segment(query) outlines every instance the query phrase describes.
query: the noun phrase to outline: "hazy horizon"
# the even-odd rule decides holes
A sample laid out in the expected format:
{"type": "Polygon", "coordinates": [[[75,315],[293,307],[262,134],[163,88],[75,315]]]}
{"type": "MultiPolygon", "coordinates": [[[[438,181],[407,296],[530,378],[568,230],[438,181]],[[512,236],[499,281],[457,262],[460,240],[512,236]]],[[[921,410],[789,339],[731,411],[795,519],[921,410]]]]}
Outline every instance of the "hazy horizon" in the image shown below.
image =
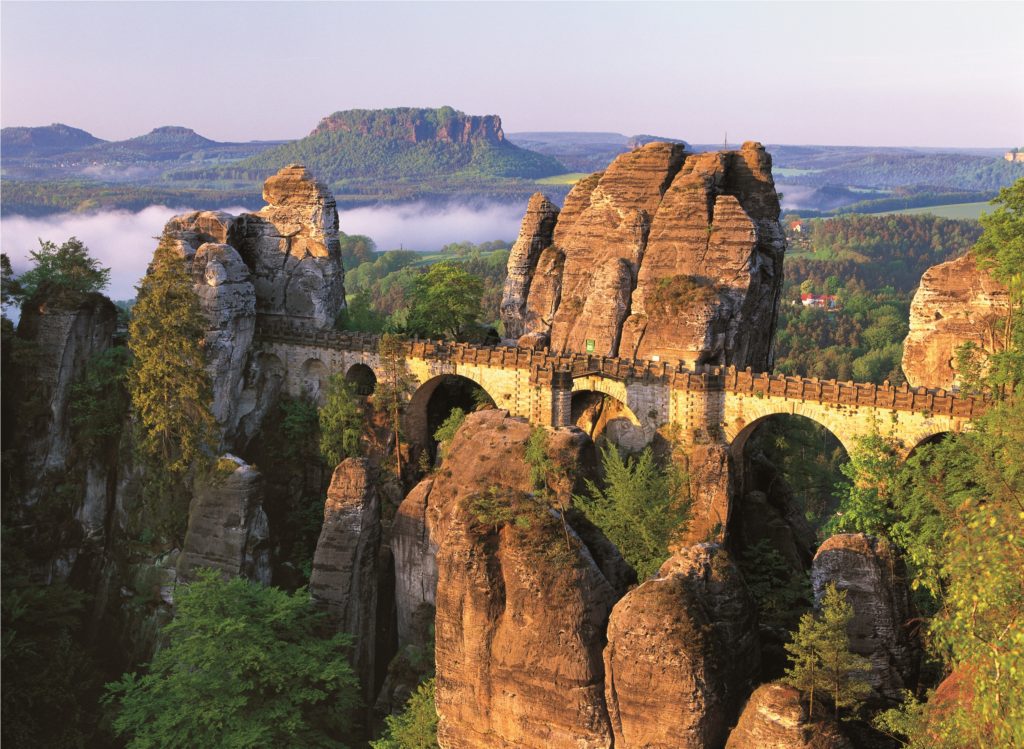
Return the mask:
{"type": "Polygon", "coordinates": [[[326,114],[343,109],[449,105],[471,114],[499,114],[507,132],[570,131],[661,135],[701,143],[756,141],[779,144],[954,148],[1007,148],[1024,142],[1024,48],[1017,35],[1024,22],[1023,3],[321,3],[79,3],[5,2],[0,5],[0,125],[43,126],[60,121],[111,141],[133,137],[166,125],[182,125],[216,141],[289,140],[305,136],[326,114]]]}

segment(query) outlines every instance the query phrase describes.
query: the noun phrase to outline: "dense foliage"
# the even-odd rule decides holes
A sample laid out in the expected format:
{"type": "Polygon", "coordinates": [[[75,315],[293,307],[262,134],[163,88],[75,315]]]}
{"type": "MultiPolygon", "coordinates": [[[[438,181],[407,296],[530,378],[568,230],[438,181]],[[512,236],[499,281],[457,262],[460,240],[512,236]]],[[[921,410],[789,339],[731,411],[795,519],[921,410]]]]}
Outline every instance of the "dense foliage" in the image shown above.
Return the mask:
{"type": "Polygon", "coordinates": [[[685,491],[686,479],[675,464],[665,467],[659,466],[651,450],[646,448],[639,456],[624,458],[616,446],[607,442],[601,449],[603,475],[603,487],[588,479],[586,494],[574,497],[575,505],[611,540],[637,573],[639,579],[644,580],[655,574],[669,554],[668,548],[673,539],[685,529],[690,509],[685,491]]]}
{"type": "Polygon", "coordinates": [[[483,291],[483,282],[460,264],[449,262],[440,262],[430,266],[428,270],[416,278],[407,323],[408,329],[419,337],[458,339],[465,336],[477,323],[482,313],[481,302],[483,291]]]}
{"type": "Polygon", "coordinates": [[[382,738],[370,742],[371,749],[434,749],[438,747],[436,736],[438,719],[434,699],[434,680],[430,679],[419,686],[409,699],[403,711],[397,715],[386,716],[386,729],[382,738]]]}
{"type": "Polygon", "coordinates": [[[365,415],[363,406],[355,391],[354,383],[347,381],[344,373],[338,372],[329,378],[324,396],[324,403],[319,409],[319,446],[321,458],[328,467],[334,467],[346,458],[359,456],[362,452],[361,439],[365,415]]]}
{"type": "Polygon", "coordinates": [[[29,253],[33,264],[32,268],[19,276],[17,280],[20,293],[26,299],[33,297],[39,290],[45,287],[49,301],[63,301],[72,304],[89,294],[102,290],[109,283],[110,269],[102,267],[97,259],[90,257],[88,248],[77,238],[72,237],[58,247],[54,242],[40,240],[40,249],[29,253]]]}
{"type": "Polygon", "coordinates": [[[179,490],[188,470],[206,465],[212,456],[215,422],[209,410],[211,399],[210,377],[205,366],[203,342],[207,324],[181,258],[171,245],[162,242],[155,251],[150,270],[140,283],[129,329],[129,346],[134,358],[128,376],[129,391],[140,429],[136,439],[139,456],[152,468],[146,487],[146,525],[171,538],[180,538],[184,531],[187,509],[187,493],[179,490]]]}
{"type": "Polygon", "coordinates": [[[238,578],[226,581],[213,571],[202,571],[196,580],[176,592],[176,616],[162,630],[169,643],[158,651],[145,674],[130,673],[108,686],[108,701],[115,710],[114,730],[127,738],[128,749],[183,749],[200,746],[243,747],[274,749],[281,746],[336,747],[350,726],[350,710],[356,705],[358,686],[346,656],[349,640],[344,634],[323,637],[317,632],[323,615],[314,611],[304,588],[292,595],[238,578]]]}
{"type": "MultiPolygon", "coordinates": [[[[935,693],[924,704],[910,700],[903,711],[884,714],[877,722],[884,730],[902,734],[913,747],[1018,746],[1024,743],[1024,434],[1024,359],[1018,336],[1012,336],[1008,350],[993,355],[988,385],[1004,396],[967,431],[935,444],[919,446],[907,462],[900,462],[896,446],[880,434],[864,440],[854,455],[836,527],[863,530],[889,538],[909,561],[913,587],[928,598],[927,644],[930,652],[959,683],[953,698],[935,693]]],[[[996,276],[1013,288],[1024,260],[1024,248],[1016,231],[1024,211],[1018,186],[1003,193],[1003,208],[988,219],[978,251],[996,276]]],[[[1019,303],[1013,305],[1007,325],[1019,329],[1021,310],[1019,303]]]]}

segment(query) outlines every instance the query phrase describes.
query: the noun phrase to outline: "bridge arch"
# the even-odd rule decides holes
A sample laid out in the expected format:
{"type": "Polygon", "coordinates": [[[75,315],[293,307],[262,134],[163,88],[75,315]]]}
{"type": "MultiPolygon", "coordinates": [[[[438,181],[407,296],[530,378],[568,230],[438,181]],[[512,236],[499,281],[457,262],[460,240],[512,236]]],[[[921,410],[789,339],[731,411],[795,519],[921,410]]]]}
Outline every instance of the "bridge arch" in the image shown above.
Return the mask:
{"type": "Polygon", "coordinates": [[[301,392],[297,394],[305,394],[318,403],[325,391],[330,372],[326,364],[318,358],[309,358],[300,366],[299,379],[301,392]]]}
{"type": "Polygon", "coordinates": [[[352,383],[357,394],[363,396],[368,396],[372,394],[376,388],[377,380],[376,374],[371,367],[364,363],[360,362],[356,362],[350,366],[346,372],[345,377],[346,381],[352,383]]]}
{"type": "Polygon", "coordinates": [[[432,454],[436,446],[432,435],[454,408],[461,408],[468,413],[476,410],[481,406],[495,406],[495,400],[481,383],[463,374],[445,373],[434,376],[422,383],[413,394],[406,408],[404,420],[409,441],[419,449],[429,449],[432,454]]]}
{"type": "Polygon", "coordinates": [[[648,445],[653,437],[653,432],[649,434],[642,422],[622,399],[602,390],[574,389],[571,402],[571,422],[586,432],[595,440],[603,435],[612,442],[630,452],[638,452],[648,445]]]}
{"type": "Polygon", "coordinates": [[[839,441],[849,456],[855,445],[855,439],[858,435],[850,432],[848,417],[841,412],[814,401],[806,401],[747,398],[744,402],[742,415],[730,416],[727,411],[724,427],[724,434],[733,458],[741,457],[748,439],[764,420],[774,415],[793,415],[805,417],[829,430],[839,441]]]}

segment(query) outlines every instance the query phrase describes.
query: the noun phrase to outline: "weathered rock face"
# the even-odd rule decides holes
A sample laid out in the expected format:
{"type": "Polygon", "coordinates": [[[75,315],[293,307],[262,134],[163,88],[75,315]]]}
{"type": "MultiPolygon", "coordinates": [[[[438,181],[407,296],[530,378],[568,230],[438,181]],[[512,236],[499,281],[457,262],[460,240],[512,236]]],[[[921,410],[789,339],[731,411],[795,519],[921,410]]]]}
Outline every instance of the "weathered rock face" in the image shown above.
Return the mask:
{"type": "Polygon", "coordinates": [[[529,201],[517,241],[511,249],[508,264],[508,274],[504,285],[502,315],[505,326],[505,337],[517,339],[524,334],[524,320],[526,312],[526,301],[541,252],[551,246],[553,230],[559,214],[558,208],[540,193],[535,193],[529,201]]]}
{"type": "Polygon", "coordinates": [[[193,258],[191,270],[195,290],[208,323],[205,342],[205,353],[207,368],[211,375],[213,398],[211,410],[214,417],[226,432],[234,432],[240,412],[236,405],[240,398],[243,385],[244,370],[255,331],[255,294],[250,271],[234,248],[227,244],[204,243],[198,247],[193,258]]]}
{"type": "Polygon", "coordinates": [[[524,345],[549,344],[556,352],[591,350],[600,355],[663,359],[691,364],[708,362],[767,369],[772,365],[771,337],[763,331],[774,330],[781,288],[785,240],[779,219],[779,205],[771,175],[771,160],[760,144],[747,143],[738,151],[686,155],[682,144],[652,143],[617,158],[607,169],[579,182],[570,193],[556,222],[550,246],[523,270],[522,253],[515,259],[515,277],[532,277],[533,283],[507,285],[502,307],[507,332],[524,334],[524,345]]]}
{"type": "Polygon", "coordinates": [[[45,291],[23,306],[17,336],[30,345],[22,361],[17,362],[23,392],[21,409],[31,409],[34,423],[26,425],[24,452],[29,465],[24,475],[31,476],[47,471],[59,471],[66,467],[69,456],[71,431],[69,408],[72,386],[83,373],[89,360],[111,346],[116,325],[117,309],[110,300],[99,294],[91,294],[79,303],[69,308],[48,301],[45,291]]]}
{"type": "Polygon", "coordinates": [[[267,355],[250,356],[257,314],[280,318],[315,327],[331,327],[344,305],[344,286],[335,202],[329,191],[300,165],[289,165],[267,180],[263,189],[268,205],[257,213],[236,216],[220,211],[191,212],[174,217],[166,224],[161,241],[172,245],[185,260],[207,321],[206,356],[214,393],[212,411],[221,429],[221,447],[244,451],[279,392],[283,366],[267,355]]]}
{"type": "Polygon", "coordinates": [[[198,483],[189,510],[188,527],[178,565],[178,575],[187,579],[196,569],[206,567],[218,570],[228,576],[242,576],[266,584],[270,583],[269,550],[266,545],[268,534],[267,517],[262,508],[263,478],[257,470],[234,456],[226,455],[220,461],[234,463],[237,467],[229,474],[219,465],[214,471],[217,477],[208,482],[198,483]]]}
{"type": "Polygon", "coordinates": [[[353,636],[353,665],[363,687],[364,699],[371,700],[373,696],[377,598],[378,557],[381,533],[379,501],[368,461],[362,458],[348,458],[336,467],[327,493],[323,525],[314,557],[309,589],[313,600],[325,609],[338,629],[353,636]]]}
{"type": "Polygon", "coordinates": [[[735,728],[731,731],[725,749],[852,749],[851,743],[843,736],[838,727],[819,702],[815,707],[815,717],[811,722],[797,689],[778,683],[762,684],[755,690],[748,701],[735,728]]]}
{"type": "MultiPolygon", "coordinates": [[[[444,747],[608,747],[612,735],[604,706],[602,649],[607,615],[631,578],[619,555],[591,525],[577,531],[561,523],[558,515],[531,497],[532,483],[524,452],[532,427],[497,410],[472,413],[460,429],[430,484],[420,484],[398,511],[413,532],[405,537],[428,556],[436,550],[435,629],[439,744],[444,747]],[[521,522],[489,521],[479,502],[494,502],[522,516],[521,522]]],[[[579,429],[549,431],[550,456],[574,475],[585,474],[593,446],[579,429]]],[[[396,578],[408,580],[406,611],[413,611],[430,597],[429,567],[403,551],[396,545],[396,578]]],[[[566,500],[573,488],[568,481],[551,488],[566,500]]]]}
{"type": "Polygon", "coordinates": [[[904,566],[888,543],[862,534],[841,534],[828,538],[820,547],[812,563],[811,580],[816,601],[820,602],[828,583],[834,583],[839,590],[844,590],[855,614],[848,628],[851,650],[869,659],[872,665],[868,680],[878,697],[894,701],[901,700],[901,690],[913,688],[916,683],[920,652],[918,643],[909,634],[908,624],[912,614],[904,566]]]}
{"type": "Polygon", "coordinates": [[[902,367],[908,382],[912,387],[952,388],[959,385],[959,374],[956,370],[956,349],[964,343],[972,342],[985,352],[994,353],[1004,349],[1003,326],[1009,311],[1009,297],[1006,289],[987,272],[978,269],[973,255],[969,253],[959,258],[931,267],[924,273],[910,308],[910,329],[904,344],[902,367]]]}
{"type": "Polygon", "coordinates": [[[680,540],[681,548],[710,540],[720,541],[724,538],[731,511],[730,503],[733,492],[733,475],[730,469],[728,447],[720,444],[696,444],[690,450],[688,456],[688,473],[692,494],[691,517],[685,536],[680,540]]]}
{"type": "MultiPolygon", "coordinates": [[[[263,195],[268,205],[256,213],[237,216],[213,211],[194,212],[174,217],[165,226],[163,239],[177,244],[183,256],[191,263],[203,244],[229,245],[236,250],[250,275],[248,279],[254,287],[256,312],[322,328],[332,326],[337,315],[344,306],[344,279],[338,235],[338,221],[335,200],[326,187],[318,181],[302,165],[289,165],[265,181],[263,195]]],[[[198,282],[218,287],[224,284],[241,284],[243,273],[233,258],[227,258],[223,249],[216,254],[226,273],[211,285],[208,277],[195,277],[198,282]]],[[[230,290],[218,289],[217,296],[231,298],[230,290]]],[[[223,313],[227,311],[226,302],[218,302],[215,306],[223,313]]]]}
{"type": "Polygon", "coordinates": [[[255,214],[242,214],[242,237],[239,252],[253,273],[257,300],[257,313],[280,316],[321,328],[331,327],[344,304],[343,272],[338,234],[338,219],[335,201],[326,186],[314,179],[302,165],[289,165],[266,181],[263,194],[268,205],[255,214]]]}
{"type": "Polygon", "coordinates": [[[437,584],[437,569],[436,565],[437,543],[431,538],[427,509],[427,505],[435,479],[428,477],[420,482],[406,497],[399,506],[392,528],[391,547],[395,560],[395,602],[399,648],[408,644],[425,645],[418,641],[424,630],[415,624],[424,610],[433,611],[437,584]]]}
{"type": "Polygon", "coordinates": [[[657,577],[630,591],[613,609],[608,627],[608,645],[604,652],[606,699],[617,748],[698,749],[721,746],[759,667],[756,609],[738,570],[725,551],[717,545],[701,544],[678,552],[662,566],[657,577]]]}

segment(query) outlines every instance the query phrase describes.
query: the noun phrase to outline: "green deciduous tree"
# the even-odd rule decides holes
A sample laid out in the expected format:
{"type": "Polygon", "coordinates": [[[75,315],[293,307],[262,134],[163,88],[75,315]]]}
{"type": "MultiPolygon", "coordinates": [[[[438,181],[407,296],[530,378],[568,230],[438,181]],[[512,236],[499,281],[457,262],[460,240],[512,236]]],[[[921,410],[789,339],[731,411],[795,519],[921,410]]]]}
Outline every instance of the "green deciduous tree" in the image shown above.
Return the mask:
{"type": "Polygon", "coordinates": [[[675,536],[684,530],[689,516],[689,503],[685,495],[686,479],[674,464],[666,468],[659,467],[649,447],[637,457],[624,458],[616,446],[610,443],[602,447],[603,487],[588,479],[586,495],[575,496],[575,504],[616,546],[642,580],[652,576],[668,556],[668,547],[675,536]]]}
{"type": "Polygon", "coordinates": [[[129,401],[126,385],[126,374],[130,361],[129,352],[125,347],[115,346],[96,355],[88,362],[82,377],[72,387],[69,407],[71,424],[79,445],[91,454],[116,446],[121,436],[129,401]]]}
{"type": "Polygon", "coordinates": [[[815,695],[825,694],[832,700],[837,718],[841,709],[858,707],[870,692],[870,687],[863,678],[871,668],[868,659],[850,652],[847,628],[854,615],[852,607],[847,601],[845,591],[839,591],[831,582],[827,587],[821,603],[821,611],[818,617],[808,612],[801,618],[798,629],[793,638],[785,647],[790,656],[791,664],[783,680],[806,695],[810,701],[809,714],[813,715],[815,695]]]}
{"type": "Polygon", "coordinates": [[[215,423],[209,409],[211,398],[210,377],[205,368],[203,345],[206,323],[181,257],[170,244],[161,242],[156,251],[149,271],[138,286],[138,296],[129,330],[129,347],[134,357],[128,376],[128,387],[139,424],[137,447],[143,462],[152,468],[147,475],[147,512],[159,531],[174,537],[183,532],[189,494],[179,489],[189,468],[206,466],[212,456],[215,423]]]}
{"type": "Polygon", "coordinates": [[[330,377],[326,388],[324,405],[319,408],[319,426],[320,432],[319,447],[321,457],[329,467],[335,466],[347,457],[354,457],[362,454],[361,439],[364,421],[364,410],[359,398],[356,394],[354,383],[347,381],[343,373],[336,373],[330,377]]]}
{"type": "Polygon", "coordinates": [[[386,716],[386,731],[380,739],[370,742],[372,749],[436,749],[438,745],[436,736],[438,719],[434,699],[434,680],[430,679],[419,686],[409,699],[403,712],[394,716],[386,716]]]}
{"type": "Polygon", "coordinates": [[[291,594],[238,578],[225,582],[214,571],[202,571],[194,582],[177,590],[175,618],[162,629],[168,644],[157,652],[144,675],[130,673],[108,686],[107,702],[115,709],[114,729],[126,739],[129,749],[165,749],[201,747],[238,747],[276,749],[280,747],[340,747],[339,740],[349,728],[350,712],[357,702],[358,685],[347,659],[348,637],[339,633],[327,639],[318,634],[323,615],[312,608],[305,588],[291,594]]]}
{"type": "Polygon", "coordinates": [[[439,447],[442,457],[446,454],[447,448],[450,444],[459,428],[466,418],[466,413],[462,408],[456,407],[450,413],[434,433],[434,439],[439,443],[439,447]]]}
{"type": "Polygon", "coordinates": [[[59,246],[49,241],[40,241],[40,249],[29,253],[35,266],[20,276],[18,282],[25,298],[30,298],[44,285],[49,291],[65,298],[70,302],[86,294],[102,290],[109,282],[110,270],[100,266],[99,262],[90,256],[88,248],[77,238],[72,237],[59,246]]]}
{"type": "Polygon", "coordinates": [[[407,324],[410,331],[421,336],[458,338],[479,322],[482,312],[483,283],[480,278],[470,273],[459,264],[451,262],[440,262],[431,266],[427,272],[417,277],[407,324]]]}

